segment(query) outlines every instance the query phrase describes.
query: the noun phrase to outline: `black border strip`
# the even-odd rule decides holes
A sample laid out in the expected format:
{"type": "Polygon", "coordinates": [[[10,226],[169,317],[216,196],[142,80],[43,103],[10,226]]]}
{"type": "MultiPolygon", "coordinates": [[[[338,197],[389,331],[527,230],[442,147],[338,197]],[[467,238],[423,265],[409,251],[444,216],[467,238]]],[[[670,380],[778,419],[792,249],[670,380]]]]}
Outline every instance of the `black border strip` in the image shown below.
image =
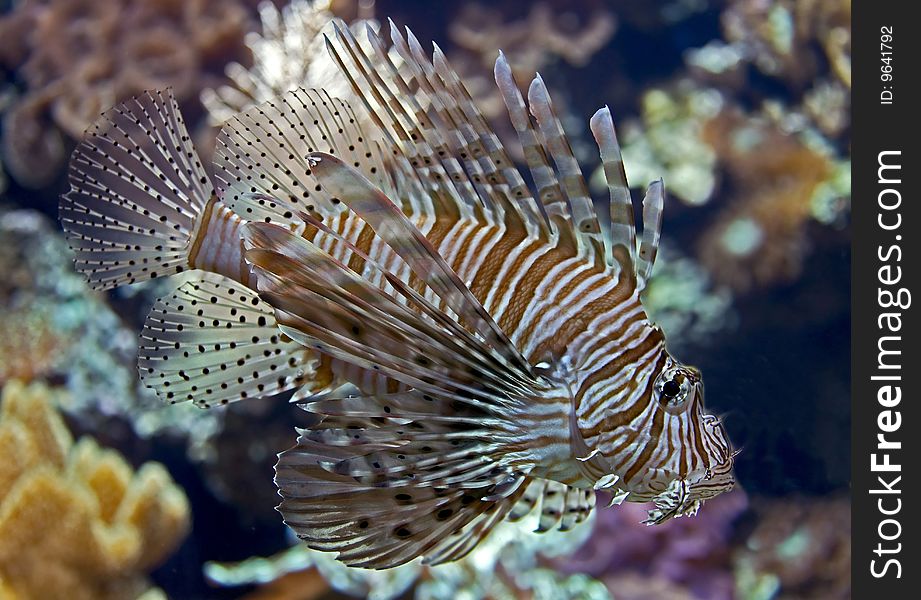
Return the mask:
{"type": "Polygon", "coordinates": [[[919,517],[919,494],[911,491],[921,489],[921,447],[921,402],[911,381],[921,365],[912,358],[921,335],[911,297],[913,291],[919,293],[917,267],[921,258],[913,240],[919,232],[918,137],[921,130],[921,98],[917,92],[918,67],[921,63],[918,23],[909,16],[915,2],[857,0],[853,3],[852,60],[852,241],[852,598],[917,598],[921,580],[919,517]]]}

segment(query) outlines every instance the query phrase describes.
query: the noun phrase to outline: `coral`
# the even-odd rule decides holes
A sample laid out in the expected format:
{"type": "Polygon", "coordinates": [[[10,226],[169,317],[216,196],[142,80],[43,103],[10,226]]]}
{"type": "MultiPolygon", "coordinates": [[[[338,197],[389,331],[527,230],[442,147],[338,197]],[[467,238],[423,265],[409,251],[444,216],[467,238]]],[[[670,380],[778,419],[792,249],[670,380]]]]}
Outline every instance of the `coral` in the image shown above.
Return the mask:
{"type": "MultiPolygon", "coordinates": [[[[347,99],[353,95],[347,80],[339,74],[338,69],[325,48],[322,33],[331,31],[329,21],[336,16],[332,9],[332,0],[293,0],[280,11],[273,3],[265,2],[259,5],[262,33],[249,32],[246,37],[246,43],[252,53],[253,61],[252,67],[248,68],[238,63],[230,63],[225,71],[234,84],[202,91],[201,99],[208,111],[211,124],[218,125],[250,106],[271,99],[297,87],[323,88],[332,96],[347,99]]],[[[357,21],[351,26],[357,35],[364,26],[364,21],[357,21]]],[[[362,30],[359,39],[365,38],[362,30]]]]}
{"type": "Polygon", "coordinates": [[[53,405],[53,392],[38,383],[27,387],[15,380],[4,385],[0,408],[0,454],[5,458],[0,465],[0,585],[17,597],[95,599],[138,597],[147,587],[144,575],[172,553],[189,528],[189,508],[187,499],[160,464],[146,463],[135,473],[117,452],[100,448],[93,439],[83,438],[75,443],[53,405]]]}
{"type": "Polygon", "coordinates": [[[697,596],[684,587],[663,579],[646,577],[636,574],[626,573],[608,577],[605,581],[606,585],[613,591],[616,600],[698,600],[697,596]]]}
{"type": "MultiPolygon", "coordinates": [[[[829,183],[837,172],[834,160],[819,148],[812,147],[800,137],[792,134],[762,115],[749,116],[736,112],[725,111],[707,123],[703,136],[718,155],[733,188],[727,206],[702,237],[699,256],[717,281],[728,284],[742,292],[795,278],[799,275],[803,257],[807,251],[806,226],[812,219],[819,204],[828,203],[829,183]]],[[[838,199],[849,194],[849,186],[836,195],[838,199]]]]}
{"type": "Polygon", "coordinates": [[[747,507],[747,497],[740,489],[709,500],[696,516],[674,520],[656,527],[641,524],[648,506],[630,503],[598,512],[597,524],[588,541],[570,557],[557,563],[562,570],[571,572],[576,570],[599,578],[606,583],[616,598],[701,598],[715,600],[732,598],[733,582],[730,559],[730,546],[734,522],[747,507]]]}
{"type": "MultiPolygon", "coordinates": [[[[501,12],[475,4],[465,5],[451,21],[449,36],[455,44],[447,48],[448,57],[479,107],[503,140],[518,140],[508,124],[505,108],[492,77],[493,64],[500,46],[505,53],[519,82],[524,85],[533,78],[537,70],[560,58],[572,65],[583,66],[613,35],[616,29],[616,18],[603,7],[593,7],[587,16],[571,10],[560,10],[547,3],[534,4],[524,19],[510,20],[501,12]]],[[[263,33],[249,33],[245,41],[253,54],[253,65],[248,68],[234,62],[227,67],[227,75],[234,84],[202,91],[202,102],[207,107],[211,124],[218,125],[249,106],[268,100],[296,87],[323,88],[332,96],[348,100],[356,109],[361,105],[324,47],[323,32],[329,33],[328,22],[333,16],[369,16],[362,13],[360,2],[357,13],[329,0],[294,0],[280,10],[267,1],[259,6],[263,33]]],[[[376,21],[358,19],[349,24],[360,44],[366,45],[365,24],[377,27],[376,21]]],[[[555,93],[557,112],[567,115],[565,94],[555,93]]],[[[519,144],[515,141],[506,145],[514,157],[521,158],[519,144]]],[[[400,65],[400,59],[393,53],[394,64],[400,65]]]]}
{"type": "Polygon", "coordinates": [[[791,599],[817,599],[830,600],[850,598],[851,534],[851,508],[848,498],[791,498],[752,503],[759,522],[742,547],[736,550],[734,560],[739,586],[739,597],[791,599]],[[762,595],[765,589],[771,596],[762,595]]]}
{"type": "Polygon", "coordinates": [[[617,28],[617,21],[612,13],[602,9],[596,9],[583,17],[572,11],[558,11],[544,1],[532,5],[524,19],[508,20],[500,10],[475,3],[465,5],[451,23],[449,33],[451,40],[460,47],[477,56],[482,70],[491,72],[497,50],[502,48],[516,73],[531,77],[542,67],[558,56],[573,66],[585,66],[592,56],[610,40],[617,28]]]}
{"type": "MultiPolygon", "coordinates": [[[[662,176],[671,195],[692,206],[713,203],[719,207],[719,214],[700,236],[698,257],[716,284],[742,292],[794,279],[798,276],[808,249],[806,229],[811,222],[841,226],[848,208],[850,192],[849,161],[839,158],[837,148],[811,123],[809,117],[776,100],[765,100],[758,111],[745,111],[733,104],[728,93],[711,87],[703,87],[687,78],[666,87],[649,89],[643,96],[641,121],[629,121],[621,127],[626,171],[631,182],[644,182],[662,176]]],[[[598,170],[591,182],[597,192],[604,176],[598,170]]]]}
{"type": "Polygon", "coordinates": [[[814,79],[822,64],[822,60],[826,61],[837,78],[849,88],[851,80],[851,52],[850,29],[851,3],[847,0],[781,0],[777,2],[765,2],[761,0],[734,0],[722,14],[724,34],[729,42],[736,45],[746,58],[766,74],[782,78],[794,86],[804,86],[814,79]]]}
{"type": "Polygon", "coordinates": [[[4,116],[3,154],[11,175],[24,186],[35,188],[48,184],[59,171],[65,158],[65,137],[78,139],[102,110],[146,89],[171,87],[181,104],[195,98],[203,87],[215,84],[226,60],[243,57],[243,39],[248,20],[246,9],[237,1],[209,0],[21,0],[10,14],[0,19],[0,36],[4,41],[4,51],[0,52],[0,65],[16,70],[25,91],[4,116]]]}
{"type": "Polygon", "coordinates": [[[91,291],[72,265],[71,252],[62,236],[44,216],[32,210],[0,210],[0,271],[5,274],[0,290],[0,382],[13,377],[60,381],[69,393],[62,400],[62,408],[92,430],[113,416],[131,421],[136,433],[146,436],[166,430],[188,436],[194,452],[201,456],[208,448],[208,441],[220,425],[223,411],[202,411],[187,405],[164,406],[152,391],[139,387],[136,371],[137,342],[136,325],[124,323],[100,295],[91,291]]]}
{"type": "Polygon", "coordinates": [[[49,127],[43,116],[55,96],[52,92],[33,95],[6,109],[2,115],[2,126],[3,136],[0,142],[0,154],[3,158],[6,168],[20,184],[27,187],[38,188],[53,180],[63,165],[65,146],[62,134],[55,128],[49,127]]]}
{"type": "Polygon", "coordinates": [[[696,78],[706,84],[730,89],[739,96],[759,95],[756,90],[764,86],[752,85],[745,66],[750,64],[765,75],[780,80],[795,98],[792,103],[787,97],[784,103],[794,106],[788,112],[798,112],[810,120],[825,135],[839,137],[849,129],[851,72],[850,3],[846,0],[785,0],[769,3],[762,0],[733,0],[722,13],[723,30],[726,41],[714,40],[701,48],[691,49],[686,53],[686,62],[696,78]]]}
{"type": "MultiPolygon", "coordinates": [[[[689,81],[681,81],[671,90],[656,88],[647,91],[642,98],[641,122],[628,121],[619,127],[628,179],[636,185],[663,177],[670,194],[693,206],[704,204],[709,201],[717,184],[716,154],[702,137],[705,124],[722,110],[725,104],[723,96],[715,90],[698,88],[689,81]]],[[[603,173],[600,166],[593,177],[593,189],[603,189],[603,173]]]]}
{"type": "Polygon", "coordinates": [[[16,379],[30,381],[44,378],[52,374],[57,364],[58,357],[69,350],[69,341],[58,334],[50,324],[54,318],[44,310],[18,308],[7,312],[0,319],[0,388],[8,381],[16,379]]]}
{"type": "Polygon", "coordinates": [[[335,589],[351,595],[383,600],[404,596],[407,590],[415,583],[414,597],[419,600],[430,600],[438,598],[497,599],[515,598],[607,600],[610,596],[602,584],[583,574],[562,574],[544,565],[549,557],[569,554],[584,541],[591,530],[592,519],[570,532],[531,533],[537,523],[527,520],[521,523],[502,523],[467,557],[457,562],[427,568],[417,561],[392,569],[377,571],[346,567],[328,554],[314,551],[303,545],[297,545],[278,555],[267,559],[255,558],[233,565],[210,563],[206,566],[206,577],[215,584],[226,586],[260,583],[265,593],[253,598],[288,598],[301,600],[313,597],[320,583],[313,574],[318,573],[335,589]],[[287,593],[297,582],[309,582],[305,596],[287,593]]]}
{"type": "MultiPolygon", "coordinates": [[[[545,70],[561,59],[572,66],[582,67],[612,39],[618,27],[617,18],[607,6],[594,3],[556,3],[544,1],[530,4],[527,14],[522,17],[505,14],[520,10],[520,4],[512,3],[512,11],[476,3],[465,4],[451,20],[448,35],[454,45],[446,49],[449,59],[481,111],[515,160],[521,161],[523,157],[517,138],[508,121],[506,108],[493,79],[493,68],[499,49],[505,54],[518,84],[526,88],[539,70],[545,70]]],[[[567,98],[569,90],[548,79],[555,109],[567,126],[581,124],[581,119],[573,119],[567,98]]]]}
{"type": "Polygon", "coordinates": [[[833,137],[839,135],[850,127],[850,91],[842,83],[820,78],[804,95],[801,110],[817,127],[822,132],[833,137]]]}
{"type": "Polygon", "coordinates": [[[732,308],[732,293],[724,286],[715,286],[706,270],[691,258],[680,253],[673,242],[666,239],[660,246],[653,275],[646,289],[643,303],[652,320],[668,333],[670,351],[680,353],[681,348],[690,344],[705,345],[721,332],[725,331],[735,324],[735,315],[732,308]]]}

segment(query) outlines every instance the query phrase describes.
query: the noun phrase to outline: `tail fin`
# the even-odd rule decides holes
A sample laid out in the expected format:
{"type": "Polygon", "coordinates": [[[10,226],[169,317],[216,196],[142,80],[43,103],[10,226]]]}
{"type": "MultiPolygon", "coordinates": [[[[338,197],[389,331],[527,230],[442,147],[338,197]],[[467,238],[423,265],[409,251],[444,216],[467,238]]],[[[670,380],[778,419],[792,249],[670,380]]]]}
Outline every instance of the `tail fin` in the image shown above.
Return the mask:
{"type": "Polygon", "coordinates": [[[94,289],[106,289],[179,272],[189,267],[189,255],[198,218],[213,195],[213,186],[194,149],[172,92],[146,92],[103,113],[73,153],[69,170],[70,190],[60,198],[59,216],[70,245],[76,253],[75,267],[86,276],[94,289]]]}

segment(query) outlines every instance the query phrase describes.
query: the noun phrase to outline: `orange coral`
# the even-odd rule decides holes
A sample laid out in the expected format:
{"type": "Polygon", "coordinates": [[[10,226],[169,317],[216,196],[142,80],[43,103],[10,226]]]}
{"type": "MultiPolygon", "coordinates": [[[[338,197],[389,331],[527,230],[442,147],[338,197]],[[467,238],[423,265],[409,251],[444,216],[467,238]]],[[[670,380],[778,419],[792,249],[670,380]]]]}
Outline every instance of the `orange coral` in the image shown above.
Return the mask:
{"type": "Polygon", "coordinates": [[[27,387],[15,380],[4,386],[0,411],[0,501],[0,598],[50,598],[99,599],[137,597],[148,587],[143,574],[164,560],[174,550],[189,528],[189,502],[161,465],[147,462],[135,473],[117,452],[100,448],[93,439],[83,438],[75,443],[52,403],[53,393],[38,383],[27,387]]]}
{"type": "Polygon", "coordinates": [[[5,310],[0,320],[0,386],[13,379],[32,381],[47,375],[54,369],[59,358],[69,344],[49,323],[46,315],[22,309],[5,310]]]}
{"type": "Polygon", "coordinates": [[[832,164],[827,157],[808,147],[799,139],[762,120],[747,118],[737,113],[724,112],[706,124],[703,133],[704,142],[713,147],[730,178],[734,189],[729,206],[703,236],[700,249],[701,260],[719,282],[729,284],[737,290],[746,291],[754,287],[793,279],[800,273],[802,257],[806,249],[805,225],[812,219],[812,199],[818,188],[831,176],[832,164]]]}

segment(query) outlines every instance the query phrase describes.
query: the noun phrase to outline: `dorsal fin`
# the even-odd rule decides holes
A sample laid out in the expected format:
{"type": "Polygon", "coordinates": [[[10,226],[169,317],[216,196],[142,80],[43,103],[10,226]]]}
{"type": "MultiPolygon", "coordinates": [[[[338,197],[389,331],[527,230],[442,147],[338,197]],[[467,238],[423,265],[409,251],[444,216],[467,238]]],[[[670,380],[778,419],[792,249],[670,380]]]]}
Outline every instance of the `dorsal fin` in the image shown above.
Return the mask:
{"type": "Polygon", "coordinates": [[[229,206],[242,193],[258,193],[276,197],[290,205],[326,216],[337,214],[344,209],[338,200],[324,190],[312,175],[307,155],[317,150],[335,155],[379,185],[388,188],[382,154],[363,131],[352,109],[343,100],[331,98],[325,91],[298,89],[251,108],[229,120],[219,133],[214,164],[219,194],[229,206]]]}
{"type": "Polygon", "coordinates": [[[448,96],[454,98],[475,132],[475,149],[479,146],[485,150],[486,154],[478,158],[485,165],[487,180],[491,183],[504,183],[508,188],[509,197],[521,208],[527,222],[535,224],[540,236],[545,239],[549,232],[546,227],[546,222],[533,195],[496,134],[492,130],[474,102],[469,92],[455,71],[448,63],[446,56],[436,44],[434,48],[433,61],[436,71],[445,84],[448,96]]]}
{"type": "Polygon", "coordinates": [[[495,64],[495,78],[513,126],[517,133],[545,215],[548,220],[553,233],[557,235],[560,244],[568,247],[574,253],[578,251],[576,235],[569,208],[563,195],[561,186],[547,156],[541,134],[532,124],[524,100],[511,72],[511,68],[501,50],[495,64]]]}
{"type": "MultiPolygon", "coordinates": [[[[473,218],[475,208],[472,201],[477,195],[458,162],[448,148],[439,128],[433,125],[429,112],[417,105],[408,109],[402,100],[396,97],[382,78],[377,66],[361,48],[348,29],[335,22],[337,38],[342,46],[341,51],[327,38],[327,49],[389,144],[391,152],[397,157],[402,156],[407,164],[415,171],[425,191],[430,190],[444,204],[452,203],[454,207],[443,206],[442,211],[457,212],[464,219],[473,218]]],[[[409,92],[406,99],[415,99],[391,60],[378,56],[378,62],[389,74],[389,78],[403,92],[409,92]]]]}
{"type": "Polygon", "coordinates": [[[591,119],[590,127],[600,151],[603,170],[609,190],[610,197],[611,233],[611,253],[613,261],[617,266],[618,270],[636,283],[637,263],[637,246],[634,211],[630,191],[627,183],[623,160],[609,109],[605,107],[596,112],[591,119]]]}
{"type": "Polygon", "coordinates": [[[368,34],[376,61],[369,57],[345,27],[336,27],[339,47],[330,44],[330,52],[351,81],[356,92],[390,138],[409,158],[414,167],[423,172],[423,178],[432,177],[438,182],[447,177],[461,205],[473,203],[483,207],[492,220],[504,221],[508,227],[527,228],[533,235],[546,235],[542,220],[530,193],[504,149],[474,106],[468,94],[437,48],[433,62],[428,59],[410,32],[408,44],[391,23],[393,47],[403,61],[408,80],[394,65],[377,34],[369,27],[368,34]]]}
{"type": "Polygon", "coordinates": [[[541,77],[538,73],[528,89],[528,98],[531,114],[536,118],[544,140],[544,146],[555,163],[562,189],[568,202],[572,221],[572,226],[583,254],[599,266],[603,266],[606,260],[601,230],[589,192],[577,160],[573,155],[569,142],[553,109],[549,94],[541,77]]]}
{"type": "Polygon", "coordinates": [[[657,254],[661,232],[665,193],[663,180],[660,178],[649,185],[643,201],[643,232],[639,250],[637,272],[639,289],[644,289],[651,276],[657,254]]]}

